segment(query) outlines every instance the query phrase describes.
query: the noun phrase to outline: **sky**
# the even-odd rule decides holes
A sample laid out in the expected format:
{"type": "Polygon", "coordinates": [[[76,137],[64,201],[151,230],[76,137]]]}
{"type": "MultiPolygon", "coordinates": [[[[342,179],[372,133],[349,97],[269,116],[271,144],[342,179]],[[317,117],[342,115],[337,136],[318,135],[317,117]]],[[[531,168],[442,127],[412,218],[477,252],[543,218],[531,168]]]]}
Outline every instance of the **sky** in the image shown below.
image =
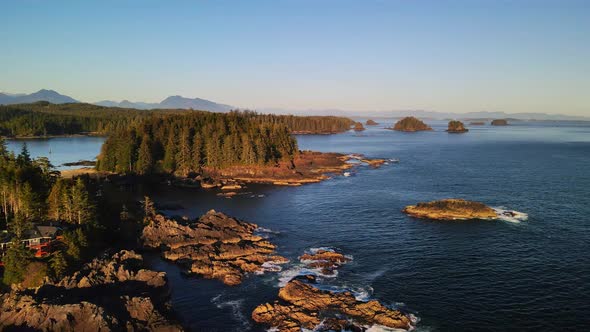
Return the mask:
{"type": "Polygon", "coordinates": [[[558,113],[576,115],[590,115],[590,1],[542,0],[521,1],[483,0],[458,1],[314,0],[185,1],[119,0],[81,1],[1,0],[0,5],[0,91],[12,93],[30,93],[43,88],[52,89],[82,101],[123,100],[158,102],[170,95],[203,98],[240,107],[297,109],[390,110],[420,109],[447,112],[489,111],[558,113]]]}

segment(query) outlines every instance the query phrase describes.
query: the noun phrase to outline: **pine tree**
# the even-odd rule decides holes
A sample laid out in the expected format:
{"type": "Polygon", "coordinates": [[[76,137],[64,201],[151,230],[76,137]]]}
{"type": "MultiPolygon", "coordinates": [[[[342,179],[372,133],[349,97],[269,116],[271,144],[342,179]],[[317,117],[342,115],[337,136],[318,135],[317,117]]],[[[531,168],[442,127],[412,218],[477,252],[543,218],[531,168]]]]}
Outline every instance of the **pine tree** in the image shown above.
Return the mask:
{"type": "Polygon", "coordinates": [[[67,186],[64,180],[60,178],[53,186],[49,195],[48,200],[48,216],[50,220],[59,221],[65,219],[65,212],[64,201],[63,197],[67,190],[67,186]]]}
{"type": "Polygon", "coordinates": [[[72,205],[74,213],[74,219],[75,223],[80,224],[88,223],[92,221],[94,216],[94,210],[93,206],[90,202],[88,192],[84,183],[81,178],[78,178],[73,186],[72,185],[71,191],[72,205]]]}
{"type": "Polygon", "coordinates": [[[204,162],[203,153],[203,140],[200,133],[196,132],[193,138],[193,143],[191,151],[192,152],[191,169],[194,171],[198,171],[201,167],[204,162]]]}
{"type": "Polygon", "coordinates": [[[63,252],[60,250],[56,250],[52,255],[49,261],[50,264],[51,274],[54,280],[55,281],[59,280],[64,276],[66,271],[67,271],[68,265],[63,252]]]}
{"type": "Polygon", "coordinates": [[[151,141],[148,135],[144,134],[142,138],[142,141],[139,148],[138,155],[138,159],[136,165],[136,172],[141,175],[143,175],[151,173],[153,165],[153,159],[152,152],[151,141]]]}
{"type": "Polygon", "coordinates": [[[187,176],[191,169],[191,152],[190,131],[188,127],[185,127],[182,131],[179,141],[177,155],[176,153],[177,172],[182,176],[187,176]]]}
{"type": "Polygon", "coordinates": [[[4,284],[8,285],[20,283],[24,280],[28,264],[32,260],[32,255],[29,249],[25,247],[21,241],[21,238],[17,236],[13,240],[9,246],[3,259],[4,261],[4,271],[3,280],[4,284]]]}
{"type": "Polygon", "coordinates": [[[149,196],[144,196],[144,200],[142,202],[144,221],[156,215],[156,211],[154,202],[153,202],[149,196]]]}
{"type": "Polygon", "coordinates": [[[171,173],[175,171],[177,166],[176,161],[176,157],[177,149],[175,137],[172,132],[169,137],[165,148],[165,152],[164,156],[163,165],[164,170],[171,173]]]}

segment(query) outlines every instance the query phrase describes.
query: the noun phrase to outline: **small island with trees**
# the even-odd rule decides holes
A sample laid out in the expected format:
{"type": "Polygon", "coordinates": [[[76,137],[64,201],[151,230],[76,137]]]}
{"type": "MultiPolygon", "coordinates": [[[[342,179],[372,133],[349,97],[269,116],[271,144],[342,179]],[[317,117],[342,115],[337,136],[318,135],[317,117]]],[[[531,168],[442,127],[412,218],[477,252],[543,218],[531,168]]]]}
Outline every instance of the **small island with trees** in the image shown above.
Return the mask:
{"type": "Polygon", "coordinates": [[[407,132],[428,131],[432,131],[433,129],[422,121],[415,117],[406,117],[396,122],[393,128],[385,128],[391,130],[407,132]]]}
{"type": "Polygon", "coordinates": [[[356,122],[354,125],[353,130],[356,131],[364,131],[365,129],[362,123],[360,122],[356,122]]]}
{"type": "Polygon", "coordinates": [[[450,133],[465,133],[469,131],[464,125],[461,121],[453,120],[451,121],[449,121],[448,126],[447,132],[450,133]]]}
{"type": "Polygon", "coordinates": [[[509,125],[508,121],[505,119],[495,119],[491,121],[491,125],[494,126],[505,126],[509,125]]]}

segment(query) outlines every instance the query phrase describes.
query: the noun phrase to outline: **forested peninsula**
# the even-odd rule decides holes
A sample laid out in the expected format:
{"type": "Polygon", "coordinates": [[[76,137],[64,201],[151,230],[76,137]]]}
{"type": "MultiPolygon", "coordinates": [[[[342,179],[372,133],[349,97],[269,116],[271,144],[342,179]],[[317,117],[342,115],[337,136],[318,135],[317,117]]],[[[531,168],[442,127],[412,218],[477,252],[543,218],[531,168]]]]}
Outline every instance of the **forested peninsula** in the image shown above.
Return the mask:
{"type": "MultiPolygon", "coordinates": [[[[114,107],[105,107],[91,104],[81,103],[53,104],[43,101],[29,104],[0,105],[0,136],[13,137],[37,137],[88,134],[107,135],[128,128],[136,126],[144,120],[156,115],[162,115],[196,113],[208,113],[210,112],[177,109],[143,110],[114,107]]],[[[261,115],[251,112],[244,112],[251,118],[256,118],[257,122],[272,124],[284,124],[293,134],[329,134],[343,132],[349,130],[354,121],[344,117],[324,116],[261,115]]]]}

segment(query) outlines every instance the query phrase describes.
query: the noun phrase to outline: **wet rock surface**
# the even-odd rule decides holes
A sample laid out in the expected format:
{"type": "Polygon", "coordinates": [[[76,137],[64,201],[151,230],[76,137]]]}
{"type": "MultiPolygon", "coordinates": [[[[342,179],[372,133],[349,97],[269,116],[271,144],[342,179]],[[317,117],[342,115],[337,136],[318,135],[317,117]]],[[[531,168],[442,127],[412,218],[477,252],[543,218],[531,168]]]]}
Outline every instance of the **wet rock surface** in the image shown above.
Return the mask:
{"type": "Polygon", "coordinates": [[[280,268],[276,265],[289,261],[283,257],[274,254],[276,246],[254,232],[259,228],[256,224],[245,222],[216,211],[211,210],[198,219],[181,224],[177,221],[158,215],[154,216],[143,230],[142,239],[144,246],[162,249],[164,259],[176,262],[185,268],[186,272],[199,275],[205,278],[217,279],[228,285],[236,285],[241,283],[245,275],[249,273],[260,273],[266,271],[275,271],[280,268]]]}
{"type": "Polygon", "coordinates": [[[495,210],[482,203],[478,202],[469,201],[461,199],[446,199],[442,200],[422,203],[415,205],[408,206],[402,211],[409,215],[418,218],[424,218],[434,220],[457,220],[480,219],[496,219],[498,216],[495,210]]]}
{"type": "MultiPolygon", "coordinates": [[[[278,299],[272,303],[261,304],[252,311],[252,319],[256,322],[273,328],[279,331],[294,332],[304,329],[318,331],[364,331],[371,326],[377,325],[392,328],[410,329],[413,323],[409,316],[398,310],[391,309],[374,300],[368,301],[359,301],[351,292],[344,290],[340,292],[321,289],[315,275],[298,275],[279,290],[278,299]]],[[[333,273],[338,268],[352,259],[334,250],[319,249],[300,256],[300,260],[309,268],[320,268],[323,274],[333,273]]]]}
{"type": "Polygon", "coordinates": [[[0,326],[6,328],[48,331],[135,331],[153,330],[164,331],[181,331],[182,327],[168,318],[170,314],[167,299],[168,294],[165,273],[143,269],[143,257],[131,251],[124,250],[104,259],[96,259],[85,265],[77,272],[55,283],[47,281],[37,289],[13,290],[0,296],[2,307],[0,311],[0,326]]]}

